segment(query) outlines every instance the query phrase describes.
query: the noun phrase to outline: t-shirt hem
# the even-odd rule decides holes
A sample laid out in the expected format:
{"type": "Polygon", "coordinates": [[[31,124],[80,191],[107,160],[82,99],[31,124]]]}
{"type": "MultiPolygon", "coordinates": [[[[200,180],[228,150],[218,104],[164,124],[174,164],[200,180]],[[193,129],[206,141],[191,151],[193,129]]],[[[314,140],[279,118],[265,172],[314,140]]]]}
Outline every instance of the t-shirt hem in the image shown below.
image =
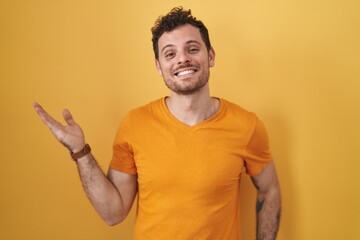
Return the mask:
{"type": "Polygon", "coordinates": [[[270,160],[268,161],[259,167],[255,169],[246,169],[246,173],[250,176],[256,176],[260,174],[272,160],[270,160]]]}
{"type": "Polygon", "coordinates": [[[115,167],[111,165],[110,166],[109,168],[115,170],[128,174],[136,175],[137,173],[136,171],[130,170],[130,169],[117,166],[115,167]]]}

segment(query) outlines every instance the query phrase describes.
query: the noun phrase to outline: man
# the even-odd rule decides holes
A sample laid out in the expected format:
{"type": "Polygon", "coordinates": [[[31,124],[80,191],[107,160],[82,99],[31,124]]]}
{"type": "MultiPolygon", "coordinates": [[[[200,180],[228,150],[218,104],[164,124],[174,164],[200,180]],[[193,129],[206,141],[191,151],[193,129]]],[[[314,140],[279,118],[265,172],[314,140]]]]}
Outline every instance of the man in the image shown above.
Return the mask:
{"type": "Polygon", "coordinates": [[[280,191],[275,169],[270,152],[265,128],[255,115],[223,99],[211,97],[209,91],[209,68],[215,65],[215,53],[210,43],[208,32],[203,23],[192,16],[190,10],[186,11],[181,8],[175,8],[165,16],[158,19],[152,29],[156,68],[170,90],[170,96],[152,102],[144,106],[131,111],[121,123],[114,142],[113,156],[107,176],[101,170],[92,155],[90,147],[86,143],[82,129],[73,119],[69,111],[65,110],[63,114],[67,125],[63,126],[49,115],[38,103],[34,105],[38,114],[57,139],[68,148],[76,161],[85,191],[100,216],[110,225],[115,225],[125,219],[138,193],[138,205],[135,230],[135,239],[240,239],[239,226],[239,192],[240,176],[244,169],[251,177],[258,192],[257,201],[257,239],[275,239],[278,230],[280,214],[280,191]]]}

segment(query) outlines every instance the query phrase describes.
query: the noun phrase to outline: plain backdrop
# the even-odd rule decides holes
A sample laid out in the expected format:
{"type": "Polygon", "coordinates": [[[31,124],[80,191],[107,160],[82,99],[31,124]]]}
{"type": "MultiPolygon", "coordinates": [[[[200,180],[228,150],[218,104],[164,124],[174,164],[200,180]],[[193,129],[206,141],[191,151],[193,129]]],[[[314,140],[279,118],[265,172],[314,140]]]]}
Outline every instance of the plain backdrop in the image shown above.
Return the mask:
{"type": "MultiPolygon", "coordinates": [[[[284,1],[232,0],[214,1],[202,0],[166,1],[154,0],[150,1],[20,0],[0,0],[0,104],[1,108],[0,141],[1,152],[0,169],[0,239],[8,240],[119,239],[131,239],[136,211],[134,207],[126,221],[115,227],[108,227],[97,215],[83,192],[76,168],[65,149],[57,142],[39,119],[32,107],[32,102],[39,101],[55,118],[62,119],[61,111],[68,107],[86,134],[86,138],[103,170],[107,170],[112,154],[112,143],[120,120],[131,109],[169,94],[155,68],[150,29],[158,16],[179,5],[192,9],[193,13],[207,25],[216,54],[216,66],[211,69],[211,95],[225,98],[257,113],[267,127],[282,189],[283,209],[279,240],[317,240],[360,239],[359,203],[360,107],[360,2],[356,0],[304,1],[284,1]]],[[[255,238],[255,191],[247,175],[243,175],[241,193],[242,235],[244,240],[255,238]]]]}

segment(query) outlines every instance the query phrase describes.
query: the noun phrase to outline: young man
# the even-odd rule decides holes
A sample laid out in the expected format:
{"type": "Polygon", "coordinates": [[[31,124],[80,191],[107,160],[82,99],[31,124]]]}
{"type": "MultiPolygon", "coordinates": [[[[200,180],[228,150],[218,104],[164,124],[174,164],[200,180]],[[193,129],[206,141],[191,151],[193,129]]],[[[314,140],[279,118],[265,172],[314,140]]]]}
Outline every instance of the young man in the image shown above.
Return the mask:
{"type": "Polygon", "coordinates": [[[73,119],[69,111],[64,110],[64,118],[68,125],[63,126],[44,111],[40,105],[35,104],[36,111],[58,140],[68,148],[76,161],[85,191],[100,216],[110,225],[114,225],[122,221],[130,210],[137,193],[138,205],[135,230],[135,239],[240,239],[239,226],[239,191],[240,177],[245,167],[258,191],[257,208],[257,239],[275,239],[278,230],[280,214],[280,190],[273,161],[270,152],[265,128],[255,115],[223,99],[211,97],[209,91],[209,68],[215,65],[215,53],[210,43],[208,32],[203,23],[192,16],[190,10],[186,11],[181,8],[175,8],[164,17],[159,18],[152,29],[156,67],[170,91],[170,96],[155,101],[129,112],[120,125],[113,147],[113,156],[107,176],[103,174],[92,155],[90,148],[86,143],[82,129],[73,119]]]}

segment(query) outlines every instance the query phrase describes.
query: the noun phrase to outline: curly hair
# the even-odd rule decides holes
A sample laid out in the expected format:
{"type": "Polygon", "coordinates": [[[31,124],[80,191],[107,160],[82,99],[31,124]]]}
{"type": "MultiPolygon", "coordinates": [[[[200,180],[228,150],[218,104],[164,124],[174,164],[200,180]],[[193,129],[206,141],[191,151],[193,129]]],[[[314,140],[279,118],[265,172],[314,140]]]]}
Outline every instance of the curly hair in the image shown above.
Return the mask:
{"type": "Polygon", "coordinates": [[[187,24],[189,24],[199,29],[202,39],[207,47],[207,51],[211,49],[211,45],[207,28],[205,26],[202,22],[195,17],[191,15],[191,10],[184,10],[183,7],[174,7],[169,13],[164,16],[160,16],[156,21],[154,25],[151,29],[152,35],[152,41],[155,57],[157,60],[159,56],[158,51],[158,41],[164,32],[168,32],[173,30],[178,27],[187,24]]]}

